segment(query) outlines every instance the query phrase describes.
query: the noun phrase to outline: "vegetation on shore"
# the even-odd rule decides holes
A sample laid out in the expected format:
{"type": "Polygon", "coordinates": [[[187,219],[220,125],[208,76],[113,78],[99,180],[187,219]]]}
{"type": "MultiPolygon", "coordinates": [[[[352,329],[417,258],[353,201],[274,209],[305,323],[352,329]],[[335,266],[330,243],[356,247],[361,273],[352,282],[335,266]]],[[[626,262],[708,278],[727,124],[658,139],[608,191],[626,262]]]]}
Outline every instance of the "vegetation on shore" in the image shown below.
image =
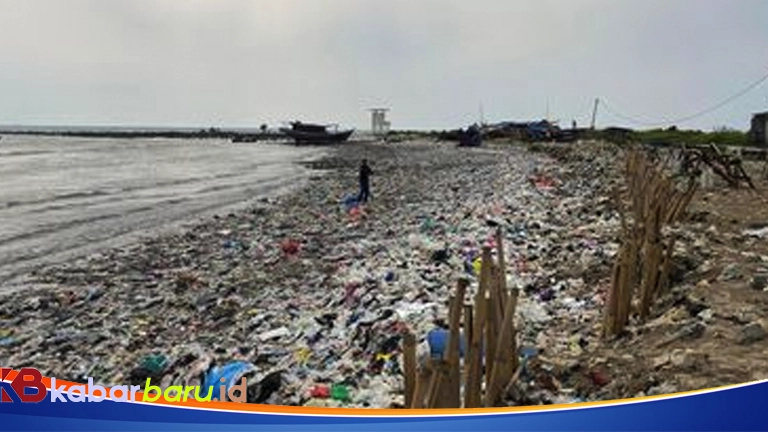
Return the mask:
{"type": "Polygon", "coordinates": [[[674,127],[666,129],[655,129],[632,132],[632,137],[636,141],[646,144],[677,144],[704,145],[712,143],[717,145],[734,146],[740,146],[751,145],[749,135],[742,131],[723,128],[708,132],[697,130],[680,130],[674,127]]]}
{"type": "MultiPolygon", "coordinates": [[[[678,129],[674,127],[664,129],[660,128],[643,130],[632,130],[617,128],[609,128],[592,131],[585,129],[578,130],[580,138],[603,140],[617,142],[637,142],[650,145],[706,145],[711,143],[722,146],[747,146],[752,145],[749,134],[743,131],[725,128],[716,129],[712,131],[690,130],[678,129]]],[[[391,142],[405,141],[418,138],[437,139],[448,136],[452,131],[426,131],[398,130],[389,132],[387,140],[391,142]]]]}

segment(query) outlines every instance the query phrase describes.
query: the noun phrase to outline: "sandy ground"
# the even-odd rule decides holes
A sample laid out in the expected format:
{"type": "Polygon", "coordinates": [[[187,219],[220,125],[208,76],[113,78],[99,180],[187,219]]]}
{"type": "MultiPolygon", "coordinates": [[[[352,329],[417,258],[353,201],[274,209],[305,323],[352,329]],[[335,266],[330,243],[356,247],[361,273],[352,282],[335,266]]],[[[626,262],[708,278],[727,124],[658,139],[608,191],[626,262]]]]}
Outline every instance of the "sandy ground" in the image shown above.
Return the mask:
{"type": "MultiPolygon", "coordinates": [[[[402,303],[439,302],[443,311],[459,266],[434,263],[434,251],[444,247],[457,253],[465,242],[487,237],[486,218],[499,219],[508,229],[510,277],[520,276],[519,337],[522,345],[535,346],[539,353],[506,401],[518,405],[612,399],[699,389],[768,377],[768,337],[743,342],[745,328],[764,319],[768,293],[752,287],[751,279],[768,265],[765,239],[745,237],[743,230],[768,223],[764,194],[718,188],[700,192],[692,204],[687,238],[680,242],[677,258],[686,265],[669,294],[660,299],[647,322],[633,321],[621,337],[605,340],[600,335],[603,301],[609,283],[617,220],[611,211],[609,188],[617,181],[615,152],[601,152],[584,145],[565,152],[529,153],[523,148],[458,149],[421,142],[388,146],[350,145],[309,166],[326,171],[295,193],[197,224],[177,234],[152,238],[130,247],[103,251],[98,256],[39,271],[33,278],[27,298],[10,297],[0,310],[0,363],[13,367],[36,365],[46,374],[76,381],[89,375],[108,384],[142,380],[131,370],[150,352],[161,352],[172,358],[216,357],[220,362],[243,356],[265,370],[285,367],[289,376],[276,403],[307,404],[306,385],[342,379],[357,394],[356,406],[396,406],[402,378],[398,373],[370,372],[370,359],[377,355],[379,339],[392,336],[389,317],[402,303]],[[356,189],[355,167],[363,156],[374,161],[374,199],[361,220],[339,211],[339,198],[356,189]],[[559,185],[554,193],[539,193],[526,181],[535,165],[559,185]],[[280,247],[287,238],[301,241],[301,252],[293,259],[285,259],[280,247]],[[298,367],[295,355],[302,342],[314,353],[307,366],[298,367]],[[260,338],[264,333],[283,329],[292,340],[260,338]],[[350,305],[347,297],[352,283],[366,293],[350,305]],[[383,282],[390,272],[396,281],[383,282]]],[[[191,373],[194,368],[186,363],[163,373],[169,382],[191,373]]],[[[420,334],[437,322],[440,314],[410,321],[420,334]]],[[[765,191],[768,183],[760,179],[758,187],[765,191]]]]}
{"type": "Polygon", "coordinates": [[[752,341],[744,340],[747,328],[756,324],[767,330],[768,292],[753,283],[754,276],[768,272],[768,239],[744,235],[748,231],[768,226],[768,186],[763,164],[748,162],[746,166],[758,190],[727,188],[721,180],[712,188],[698,192],[690,207],[691,220],[686,223],[688,237],[678,255],[678,261],[686,261],[690,270],[654,308],[654,316],[646,323],[635,323],[626,337],[606,342],[583,358],[585,362],[608,364],[616,383],[605,389],[613,396],[631,397],[645,395],[649,388],[664,383],[663,392],[698,390],[768,378],[768,340],[764,335],[752,341]],[[676,337],[680,331],[696,322],[704,323],[702,335],[694,337],[676,337]]]}

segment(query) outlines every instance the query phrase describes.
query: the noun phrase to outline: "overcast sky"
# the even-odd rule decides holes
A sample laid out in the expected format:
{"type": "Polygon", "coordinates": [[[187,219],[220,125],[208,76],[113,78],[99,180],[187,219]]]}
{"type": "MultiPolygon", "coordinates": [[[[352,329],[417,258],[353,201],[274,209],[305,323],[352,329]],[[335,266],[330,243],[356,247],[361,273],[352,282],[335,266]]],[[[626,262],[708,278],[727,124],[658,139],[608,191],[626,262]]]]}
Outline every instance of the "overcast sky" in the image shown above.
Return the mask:
{"type": "MultiPolygon", "coordinates": [[[[604,99],[612,110],[651,122],[689,115],[732,95],[768,73],[768,0],[249,0],[0,0],[0,124],[227,126],[257,126],[263,122],[276,125],[285,120],[336,121],[363,128],[369,126],[367,107],[390,106],[393,128],[447,128],[463,126],[478,119],[481,102],[487,121],[541,119],[547,114],[569,125],[572,119],[587,125],[595,96],[604,99]]],[[[751,113],[768,110],[767,82],[725,108],[682,125],[707,129],[725,125],[747,130],[751,113]]],[[[599,111],[597,124],[628,124],[599,111]]]]}

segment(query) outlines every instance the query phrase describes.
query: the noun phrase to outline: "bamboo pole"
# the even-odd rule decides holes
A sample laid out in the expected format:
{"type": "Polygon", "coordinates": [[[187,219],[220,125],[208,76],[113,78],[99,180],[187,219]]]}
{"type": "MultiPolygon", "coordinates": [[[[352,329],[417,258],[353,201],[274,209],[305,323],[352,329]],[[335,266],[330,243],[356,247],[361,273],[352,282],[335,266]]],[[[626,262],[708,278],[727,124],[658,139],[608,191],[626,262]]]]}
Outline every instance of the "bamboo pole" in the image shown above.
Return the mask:
{"type": "MultiPolygon", "coordinates": [[[[607,337],[615,333],[616,324],[619,299],[619,285],[622,277],[621,272],[622,267],[621,262],[624,258],[620,258],[614,263],[611,284],[607,296],[603,324],[603,336],[607,337]]],[[[625,252],[626,246],[622,245],[619,251],[619,256],[621,256],[627,252],[625,252]]]]}
{"type": "Polygon", "coordinates": [[[621,279],[619,283],[618,296],[618,304],[615,333],[620,333],[624,328],[628,321],[635,282],[635,276],[637,265],[637,256],[639,249],[637,239],[631,238],[628,246],[621,263],[621,279]]]}
{"type": "Polygon", "coordinates": [[[511,365],[513,370],[519,367],[519,362],[517,337],[516,314],[516,310],[518,302],[519,293],[518,289],[513,289],[510,294],[509,302],[512,303],[511,308],[511,313],[508,318],[510,323],[511,331],[510,329],[511,334],[510,341],[511,345],[512,361],[511,365]]]}
{"type": "Polygon", "coordinates": [[[426,400],[431,391],[430,386],[432,385],[434,370],[433,360],[430,358],[424,368],[418,376],[414,393],[413,403],[411,407],[417,409],[424,408],[426,405],[426,400]]]}
{"type": "Polygon", "coordinates": [[[495,263],[491,265],[491,276],[489,280],[488,288],[491,292],[492,301],[495,307],[494,314],[494,324],[497,334],[500,330],[503,323],[503,318],[505,305],[499,285],[499,279],[500,269],[495,263]]]}
{"type": "Polygon", "coordinates": [[[491,276],[491,264],[492,260],[491,251],[490,247],[484,246],[481,253],[481,262],[482,262],[480,274],[479,286],[481,291],[487,290],[488,286],[491,276]]]}
{"type": "Polygon", "coordinates": [[[445,376],[445,371],[446,369],[444,360],[440,359],[441,360],[434,360],[432,364],[432,373],[426,396],[427,398],[427,408],[439,408],[441,403],[441,398],[443,383],[445,376]]]}
{"type": "Polygon", "coordinates": [[[409,331],[406,331],[403,337],[403,348],[405,384],[405,406],[409,408],[413,406],[415,394],[415,389],[417,385],[417,368],[416,347],[417,343],[415,335],[409,331]]]}
{"type": "Polygon", "coordinates": [[[465,389],[465,407],[470,408],[476,408],[481,406],[481,393],[483,358],[483,353],[484,331],[486,327],[486,316],[487,306],[483,290],[479,290],[475,297],[475,313],[472,332],[466,359],[467,371],[465,389]]]}
{"type": "MultiPolygon", "coordinates": [[[[468,347],[473,337],[474,325],[474,312],[472,304],[464,304],[464,307],[462,315],[462,330],[464,333],[467,347],[468,347]]],[[[466,362],[466,356],[465,359],[466,362]]]]}
{"type": "Polygon", "coordinates": [[[523,369],[523,365],[518,365],[514,374],[510,380],[504,391],[505,394],[509,393],[512,387],[518,380],[521,374],[523,369]]]}
{"type": "Polygon", "coordinates": [[[495,265],[493,261],[491,248],[485,245],[482,250],[482,262],[480,282],[480,290],[484,292],[490,293],[491,300],[492,304],[491,307],[495,308],[495,313],[488,313],[486,317],[492,324],[497,330],[500,326],[500,316],[502,311],[500,306],[498,304],[498,292],[495,265]]]}
{"type": "Polygon", "coordinates": [[[507,267],[505,253],[503,245],[503,232],[501,227],[496,229],[495,238],[497,249],[497,258],[499,273],[499,282],[498,286],[501,293],[500,297],[502,304],[506,305],[509,295],[508,287],[507,286],[506,271],[507,267]]]}
{"type": "Polygon", "coordinates": [[[664,161],[651,158],[634,148],[628,153],[625,161],[626,179],[626,200],[629,204],[627,211],[623,211],[624,203],[620,191],[615,194],[621,220],[621,244],[614,266],[603,318],[603,335],[607,336],[621,332],[629,321],[633,297],[637,296],[639,300],[638,307],[641,318],[647,317],[653,303],[661,293],[667,289],[674,245],[674,236],[670,239],[662,236],[663,228],[681,218],[694,196],[697,186],[696,180],[689,180],[685,187],[679,188],[672,177],[667,174],[667,166],[664,161]]]}
{"type": "Polygon", "coordinates": [[[661,275],[659,279],[659,293],[663,293],[667,291],[669,287],[669,276],[671,271],[672,259],[672,254],[673,254],[676,241],[676,237],[671,237],[668,241],[664,247],[663,257],[661,265],[661,275]]]}
{"type": "Polygon", "coordinates": [[[498,345],[496,349],[491,372],[490,386],[486,388],[486,406],[491,407],[496,406],[501,396],[501,392],[508,384],[516,368],[513,359],[518,354],[511,351],[515,345],[509,341],[514,337],[515,328],[514,327],[514,319],[516,304],[516,297],[507,302],[504,315],[504,324],[500,332],[498,339],[498,345]]]}
{"type": "Polygon", "coordinates": [[[617,256],[617,260],[615,265],[606,319],[605,337],[622,331],[627,313],[628,305],[627,297],[630,291],[631,278],[633,269],[632,264],[635,240],[637,233],[637,217],[640,200],[636,193],[637,174],[639,161],[638,154],[634,151],[629,153],[626,160],[626,178],[629,207],[626,211],[622,211],[622,203],[621,196],[617,192],[617,198],[620,208],[623,239],[621,247],[617,256]],[[633,213],[634,217],[628,218],[633,213]]]}
{"type": "Polygon", "coordinates": [[[495,365],[494,360],[495,360],[497,343],[498,340],[497,335],[498,333],[495,325],[496,319],[496,310],[491,293],[493,291],[487,291],[485,296],[487,325],[486,327],[485,350],[485,385],[486,393],[492,384],[491,379],[492,371],[495,365]]]}
{"type": "Polygon", "coordinates": [[[457,286],[457,291],[455,296],[451,305],[450,318],[450,329],[446,361],[448,370],[447,373],[447,382],[446,389],[443,390],[445,397],[447,408],[459,408],[461,404],[460,386],[461,380],[460,366],[461,318],[466,290],[469,284],[466,279],[459,279],[457,286]]]}
{"type": "MultiPolygon", "coordinates": [[[[623,268],[623,264],[626,258],[628,247],[627,241],[631,241],[631,231],[628,222],[627,212],[629,211],[624,204],[620,190],[617,187],[613,192],[615,202],[619,213],[621,225],[620,233],[623,239],[617,255],[612,272],[611,284],[608,290],[604,312],[603,327],[603,336],[607,337],[615,333],[618,323],[619,305],[621,301],[621,284],[624,279],[623,268]]],[[[628,157],[626,164],[629,167],[630,162],[628,157]]]]}
{"type": "Polygon", "coordinates": [[[653,208],[645,212],[648,219],[642,251],[644,260],[641,287],[640,317],[643,318],[647,317],[653,297],[653,292],[655,280],[654,275],[658,268],[658,262],[656,259],[656,232],[658,228],[658,220],[657,216],[659,205],[655,196],[654,199],[648,206],[653,208]]]}
{"type": "Polygon", "coordinates": [[[698,184],[694,179],[690,180],[685,193],[684,193],[679,201],[676,206],[674,206],[666,220],[667,223],[673,223],[679,221],[689,205],[698,189],[698,184]]]}

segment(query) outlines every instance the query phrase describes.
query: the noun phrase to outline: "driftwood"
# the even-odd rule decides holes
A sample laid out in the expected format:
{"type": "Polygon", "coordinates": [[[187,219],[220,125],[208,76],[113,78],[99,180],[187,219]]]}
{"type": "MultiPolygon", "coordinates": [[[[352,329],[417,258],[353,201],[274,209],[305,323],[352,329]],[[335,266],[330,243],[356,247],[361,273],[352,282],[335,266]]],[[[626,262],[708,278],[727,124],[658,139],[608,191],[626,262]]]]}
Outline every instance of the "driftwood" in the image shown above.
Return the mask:
{"type": "Polygon", "coordinates": [[[696,176],[700,175],[704,166],[708,167],[721,178],[726,181],[730,188],[739,188],[743,183],[754,190],[756,189],[752,180],[743,168],[741,159],[727,154],[723,154],[717,146],[712,144],[708,147],[703,147],[691,148],[683,147],[681,155],[681,172],[684,176],[688,176],[692,175],[696,176]]]}

